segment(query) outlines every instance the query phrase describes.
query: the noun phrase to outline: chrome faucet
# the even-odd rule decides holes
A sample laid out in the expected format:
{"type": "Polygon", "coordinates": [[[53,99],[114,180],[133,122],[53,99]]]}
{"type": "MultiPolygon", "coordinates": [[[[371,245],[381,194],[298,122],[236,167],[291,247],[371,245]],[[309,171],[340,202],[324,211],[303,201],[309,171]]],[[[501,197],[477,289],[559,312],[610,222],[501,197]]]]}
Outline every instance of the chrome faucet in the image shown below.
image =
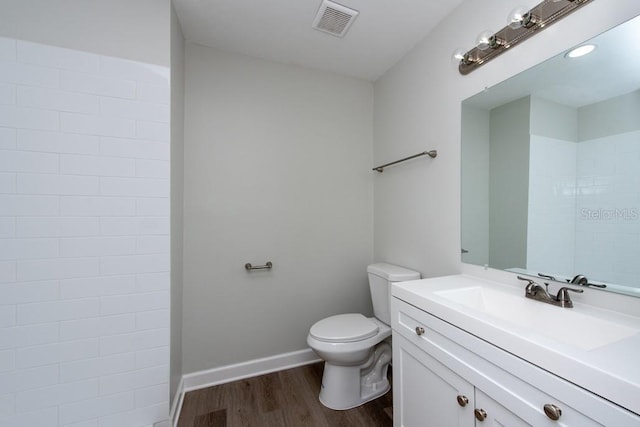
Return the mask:
{"type": "Polygon", "coordinates": [[[569,292],[583,293],[584,289],[576,289],[568,287],[563,287],[559,289],[556,296],[551,295],[548,290],[548,285],[546,282],[544,287],[531,279],[520,276],[517,276],[518,279],[528,282],[525,289],[525,296],[532,299],[554,305],[566,308],[573,308],[573,303],[569,296],[569,292]]]}

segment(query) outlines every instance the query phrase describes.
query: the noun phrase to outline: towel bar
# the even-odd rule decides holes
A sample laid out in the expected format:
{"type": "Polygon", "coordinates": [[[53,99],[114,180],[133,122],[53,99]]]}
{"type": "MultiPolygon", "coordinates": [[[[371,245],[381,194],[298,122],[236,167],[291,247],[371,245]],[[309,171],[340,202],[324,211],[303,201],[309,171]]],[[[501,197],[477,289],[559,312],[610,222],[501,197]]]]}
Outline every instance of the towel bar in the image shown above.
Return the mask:
{"type": "Polygon", "coordinates": [[[434,158],[438,155],[436,150],[431,150],[429,151],[425,151],[412,156],[407,157],[396,161],[392,162],[376,167],[375,167],[371,169],[381,173],[382,173],[385,167],[393,165],[402,162],[418,157],[420,157],[426,155],[431,156],[429,157],[434,158]]]}
{"type": "Polygon", "coordinates": [[[268,261],[265,265],[256,266],[252,266],[252,264],[250,263],[246,263],[245,266],[244,266],[247,271],[265,269],[271,269],[273,266],[272,262],[268,261]]]}

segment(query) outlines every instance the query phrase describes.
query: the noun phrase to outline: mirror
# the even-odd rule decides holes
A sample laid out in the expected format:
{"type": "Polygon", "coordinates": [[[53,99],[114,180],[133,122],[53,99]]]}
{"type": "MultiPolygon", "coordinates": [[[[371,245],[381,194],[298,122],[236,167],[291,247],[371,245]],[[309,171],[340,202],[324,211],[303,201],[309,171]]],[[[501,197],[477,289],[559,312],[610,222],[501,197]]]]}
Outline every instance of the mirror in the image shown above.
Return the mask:
{"type": "Polygon", "coordinates": [[[462,204],[462,261],[535,276],[542,274],[564,282],[579,274],[585,275],[591,284],[604,285],[606,290],[640,297],[640,42],[640,16],[583,43],[595,44],[596,49],[588,55],[576,58],[559,55],[464,101],[462,105],[462,204]]]}

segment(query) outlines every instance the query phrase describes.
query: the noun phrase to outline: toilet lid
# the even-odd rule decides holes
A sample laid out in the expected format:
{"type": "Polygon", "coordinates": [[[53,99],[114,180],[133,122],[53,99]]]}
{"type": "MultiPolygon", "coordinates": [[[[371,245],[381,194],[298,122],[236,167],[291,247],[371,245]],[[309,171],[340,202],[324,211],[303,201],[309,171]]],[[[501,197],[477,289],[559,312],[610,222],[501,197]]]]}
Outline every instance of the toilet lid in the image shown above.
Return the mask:
{"type": "Polygon", "coordinates": [[[377,333],[379,329],[375,322],[358,313],[351,313],[332,316],[316,322],[310,329],[310,335],[316,339],[323,341],[336,342],[348,342],[359,341],[373,336],[377,333]]]}

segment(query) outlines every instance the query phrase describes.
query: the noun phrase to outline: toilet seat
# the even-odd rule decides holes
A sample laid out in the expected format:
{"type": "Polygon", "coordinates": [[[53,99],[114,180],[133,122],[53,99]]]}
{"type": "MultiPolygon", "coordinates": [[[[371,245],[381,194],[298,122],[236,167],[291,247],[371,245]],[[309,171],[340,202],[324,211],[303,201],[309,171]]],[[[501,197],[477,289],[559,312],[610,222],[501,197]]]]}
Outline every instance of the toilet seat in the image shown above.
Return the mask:
{"type": "Polygon", "coordinates": [[[343,343],[360,341],[375,336],[379,330],[378,324],[358,313],[350,313],[332,316],[321,320],[315,323],[310,329],[309,335],[314,338],[320,341],[329,342],[343,343]]]}

